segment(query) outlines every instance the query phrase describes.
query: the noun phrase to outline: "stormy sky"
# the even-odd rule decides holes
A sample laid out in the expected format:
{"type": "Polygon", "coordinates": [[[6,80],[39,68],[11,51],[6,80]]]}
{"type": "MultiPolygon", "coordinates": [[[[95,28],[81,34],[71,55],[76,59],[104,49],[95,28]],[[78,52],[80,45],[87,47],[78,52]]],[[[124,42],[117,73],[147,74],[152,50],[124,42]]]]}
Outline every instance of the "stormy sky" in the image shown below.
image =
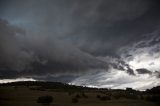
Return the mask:
{"type": "Polygon", "coordinates": [[[58,81],[78,85],[94,87],[120,88],[123,89],[127,87],[131,87],[142,90],[155,86],[160,85],[160,2],[157,0],[1,0],[0,3],[0,82],[26,80],[37,80],[58,81]]]}

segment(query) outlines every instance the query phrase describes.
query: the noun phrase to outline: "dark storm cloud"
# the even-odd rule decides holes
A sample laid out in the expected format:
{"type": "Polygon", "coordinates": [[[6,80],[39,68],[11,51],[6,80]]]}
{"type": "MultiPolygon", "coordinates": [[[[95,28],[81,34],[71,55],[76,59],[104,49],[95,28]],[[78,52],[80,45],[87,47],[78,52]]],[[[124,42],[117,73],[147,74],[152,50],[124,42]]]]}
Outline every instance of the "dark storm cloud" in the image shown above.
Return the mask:
{"type": "Polygon", "coordinates": [[[130,65],[126,63],[126,62],[121,59],[120,58],[107,56],[108,57],[96,57],[103,61],[108,63],[108,64],[110,67],[111,69],[111,67],[115,69],[120,71],[124,71],[130,75],[135,75],[134,70],[129,66],[130,65]]]}
{"type": "Polygon", "coordinates": [[[136,69],[136,71],[140,74],[147,74],[145,73],[150,74],[152,73],[148,70],[143,68],[144,69],[136,69]]]}
{"type": "Polygon", "coordinates": [[[23,44],[17,38],[17,36],[22,36],[24,35],[24,31],[17,27],[11,26],[10,25],[7,21],[1,20],[0,21],[0,77],[3,78],[10,78],[19,76],[18,74],[19,72],[17,71],[21,71],[28,67],[29,67],[30,63],[34,60],[32,53],[24,51],[22,46],[23,44]]]}
{"type": "Polygon", "coordinates": [[[115,54],[114,52],[120,47],[126,44],[134,39],[142,38],[137,34],[144,32],[145,28],[142,27],[148,27],[146,32],[152,29],[156,26],[157,22],[156,19],[150,20],[150,16],[153,16],[153,18],[158,18],[153,14],[154,8],[151,7],[155,4],[154,3],[146,0],[138,0],[134,1],[128,0],[117,1],[109,0],[98,0],[100,1],[92,0],[82,1],[78,0],[74,1],[65,1],[59,2],[55,0],[53,1],[38,1],[40,2],[30,1],[24,3],[24,1],[10,3],[9,7],[1,10],[5,10],[5,18],[7,17],[8,19],[13,21],[16,23],[20,23],[26,27],[33,28],[35,33],[39,34],[39,30],[43,31],[43,33],[47,33],[46,35],[50,36],[54,34],[54,37],[58,37],[59,39],[63,39],[77,46],[82,50],[86,51],[95,55],[115,54]],[[117,43],[114,45],[112,45],[112,42],[117,43]],[[150,27],[152,23],[154,26],[150,27]],[[21,9],[17,9],[18,6],[21,9]]]}
{"type": "Polygon", "coordinates": [[[1,52],[0,58],[0,62],[1,68],[7,68],[5,67],[9,68],[7,67],[17,70],[23,70],[32,60],[33,59],[31,54],[25,51],[21,50],[22,48],[23,50],[22,45],[24,44],[21,44],[17,38],[17,36],[22,36],[24,33],[24,31],[19,28],[12,26],[9,25],[7,21],[1,20],[0,21],[0,54],[1,52]]]}
{"type": "Polygon", "coordinates": [[[71,73],[69,72],[77,73],[80,71],[82,72],[88,69],[97,68],[106,68],[107,70],[107,65],[103,62],[95,58],[90,55],[79,50],[72,46],[60,41],[58,42],[52,39],[53,43],[51,41],[43,43],[42,45],[38,45],[26,46],[29,42],[23,42],[26,35],[25,35],[24,31],[16,27],[13,27],[5,21],[1,20],[0,23],[0,32],[1,34],[0,39],[1,37],[0,46],[1,54],[0,59],[1,57],[0,64],[0,68],[1,72],[0,73],[1,78],[9,78],[17,76],[17,77],[22,76],[38,75],[42,75],[50,73],[67,73],[65,72],[71,73]]]}
{"type": "MultiPolygon", "coordinates": [[[[11,79],[12,76],[23,76],[42,75],[60,73],[82,73],[92,69],[104,69],[108,72],[108,65],[110,65],[110,61],[103,61],[96,57],[103,56],[110,56],[115,58],[119,58],[119,49],[126,45],[130,45],[144,38],[142,35],[146,34],[155,30],[159,27],[159,20],[160,16],[158,2],[155,0],[152,1],[148,0],[105,0],[84,0],[86,1],[78,0],[60,0],[62,1],[54,0],[26,0],[28,1],[19,0],[9,1],[11,0],[6,0],[0,2],[0,18],[4,19],[0,21],[0,50],[1,54],[0,59],[0,70],[5,69],[2,71],[0,71],[1,78],[7,77],[8,72],[11,79]],[[3,21],[3,20],[7,20],[7,22],[3,21]]],[[[127,64],[121,62],[114,66],[118,69],[124,70],[133,75],[134,73],[132,68],[127,64]]]]}

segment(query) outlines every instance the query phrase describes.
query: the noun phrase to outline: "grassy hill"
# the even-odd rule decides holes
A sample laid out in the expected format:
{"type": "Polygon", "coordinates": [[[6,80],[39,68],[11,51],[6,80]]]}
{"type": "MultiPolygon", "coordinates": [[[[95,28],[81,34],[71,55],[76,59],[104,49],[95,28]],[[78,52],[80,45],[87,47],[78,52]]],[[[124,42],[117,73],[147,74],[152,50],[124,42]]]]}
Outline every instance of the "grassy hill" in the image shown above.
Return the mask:
{"type": "Polygon", "coordinates": [[[58,82],[34,82],[29,81],[25,82],[16,82],[4,84],[0,84],[0,106],[41,106],[45,105],[52,106],[143,106],[159,106],[160,96],[160,87],[155,87],[149,90],[143,91],[137,91],[130,88],[129,88],[125,90],[119,90],[105,89],[91,88],[79,86],[70,85],[58,82]],[[40,102],[38,102],[38,98],[43,98],[39,100],[41,101],[46,101],[48,100],[48,96],[52,98],[52,102],[49,104],[44,104],[40,102]]]}

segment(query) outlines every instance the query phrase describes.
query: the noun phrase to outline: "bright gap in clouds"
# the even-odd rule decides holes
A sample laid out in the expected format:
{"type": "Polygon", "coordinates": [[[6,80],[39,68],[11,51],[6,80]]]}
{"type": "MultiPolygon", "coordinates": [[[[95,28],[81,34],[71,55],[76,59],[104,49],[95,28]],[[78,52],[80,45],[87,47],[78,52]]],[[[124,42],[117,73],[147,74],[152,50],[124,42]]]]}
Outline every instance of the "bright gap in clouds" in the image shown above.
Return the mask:
{"type": "Polygon", "coordinates": [[[156,76],[147,74],[132,75],[130,75],[124,71],[122,71],[115,69],[111,68],[110,71],[111,72],[104,72],[97,74],[87,75],[80,77],[75,80],[71,82],[71,84],[84,86],[100,88],[105,88],[120,89],[124,89],[128,87],[130,87],[134,89],[141,90],[145,90],[151,88],[155,86],[160,85],[160,81],[158,80],[156,76]]]}
{"type": "Polygon", "coordinates": [[[0,83],[8,83],[21,81],[37,81],[35,79],[31,78],[17,78],[15,79],[2,79],[1,78],[0,83]]]}
{"type": "Polygon", "coordinates": [[[144,68],[149,70],[153,72],[158,71],[160,70],[160,66],[159,68],[160,64],[160,61],[159,63],[160,59],[160,54],[157,54],[151,55],[148,53],[143,53],[135,55],[133,60],[129,61],[128,62],[129,65],[135,70],[140,68],[144,68]]]}
{"type": "Polygon", "coordinates": [[[122,51],[121,56],[122,60],[124,61],[134,70],[142,68],[146,69],[152,72],[158,71],[159,73],[160,71],[160,38],[159,34],[160,36],[160,31],[156,31],[154,32],[149,34],[145,36],[147,38],[140,41],[138,41],[131,46],[127,46],[121,49],[120,51],[122,51]]]}

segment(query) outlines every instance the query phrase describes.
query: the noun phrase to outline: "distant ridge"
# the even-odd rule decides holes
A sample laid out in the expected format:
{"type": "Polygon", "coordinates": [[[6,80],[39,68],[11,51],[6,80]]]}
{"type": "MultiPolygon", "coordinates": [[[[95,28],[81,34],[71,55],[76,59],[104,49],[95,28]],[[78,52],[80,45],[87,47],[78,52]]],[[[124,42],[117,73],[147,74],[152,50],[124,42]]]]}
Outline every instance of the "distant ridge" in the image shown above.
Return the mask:
{"type": "MultiPolygon", "coordinates": [[[[88,90],[86,89],[90,90],[88,89],[92,90],[90,89],[95,90],[113,90],[113,89],[101,88],[93,88],[81,86],[71,85],[66,83],[56,82],[39,81],[18,81],[18,82],[2,83],[1,82],[0,87],[5,86],[28,86],[26,87],[35,86],[40,87],[46,89],[83,89],[88,90]]],[[[154,94],[159,93],[160,95],[160,86],[156,86],[158,87],[154,87],[150,89],[147,89],[146,92],[151,93],[156,93],[154,94]]],[[[114,89],[115,90],[121,90],[119,89],[114,89]]],[[[133,90],[132,87],[131,89],[133,90]]]]}

